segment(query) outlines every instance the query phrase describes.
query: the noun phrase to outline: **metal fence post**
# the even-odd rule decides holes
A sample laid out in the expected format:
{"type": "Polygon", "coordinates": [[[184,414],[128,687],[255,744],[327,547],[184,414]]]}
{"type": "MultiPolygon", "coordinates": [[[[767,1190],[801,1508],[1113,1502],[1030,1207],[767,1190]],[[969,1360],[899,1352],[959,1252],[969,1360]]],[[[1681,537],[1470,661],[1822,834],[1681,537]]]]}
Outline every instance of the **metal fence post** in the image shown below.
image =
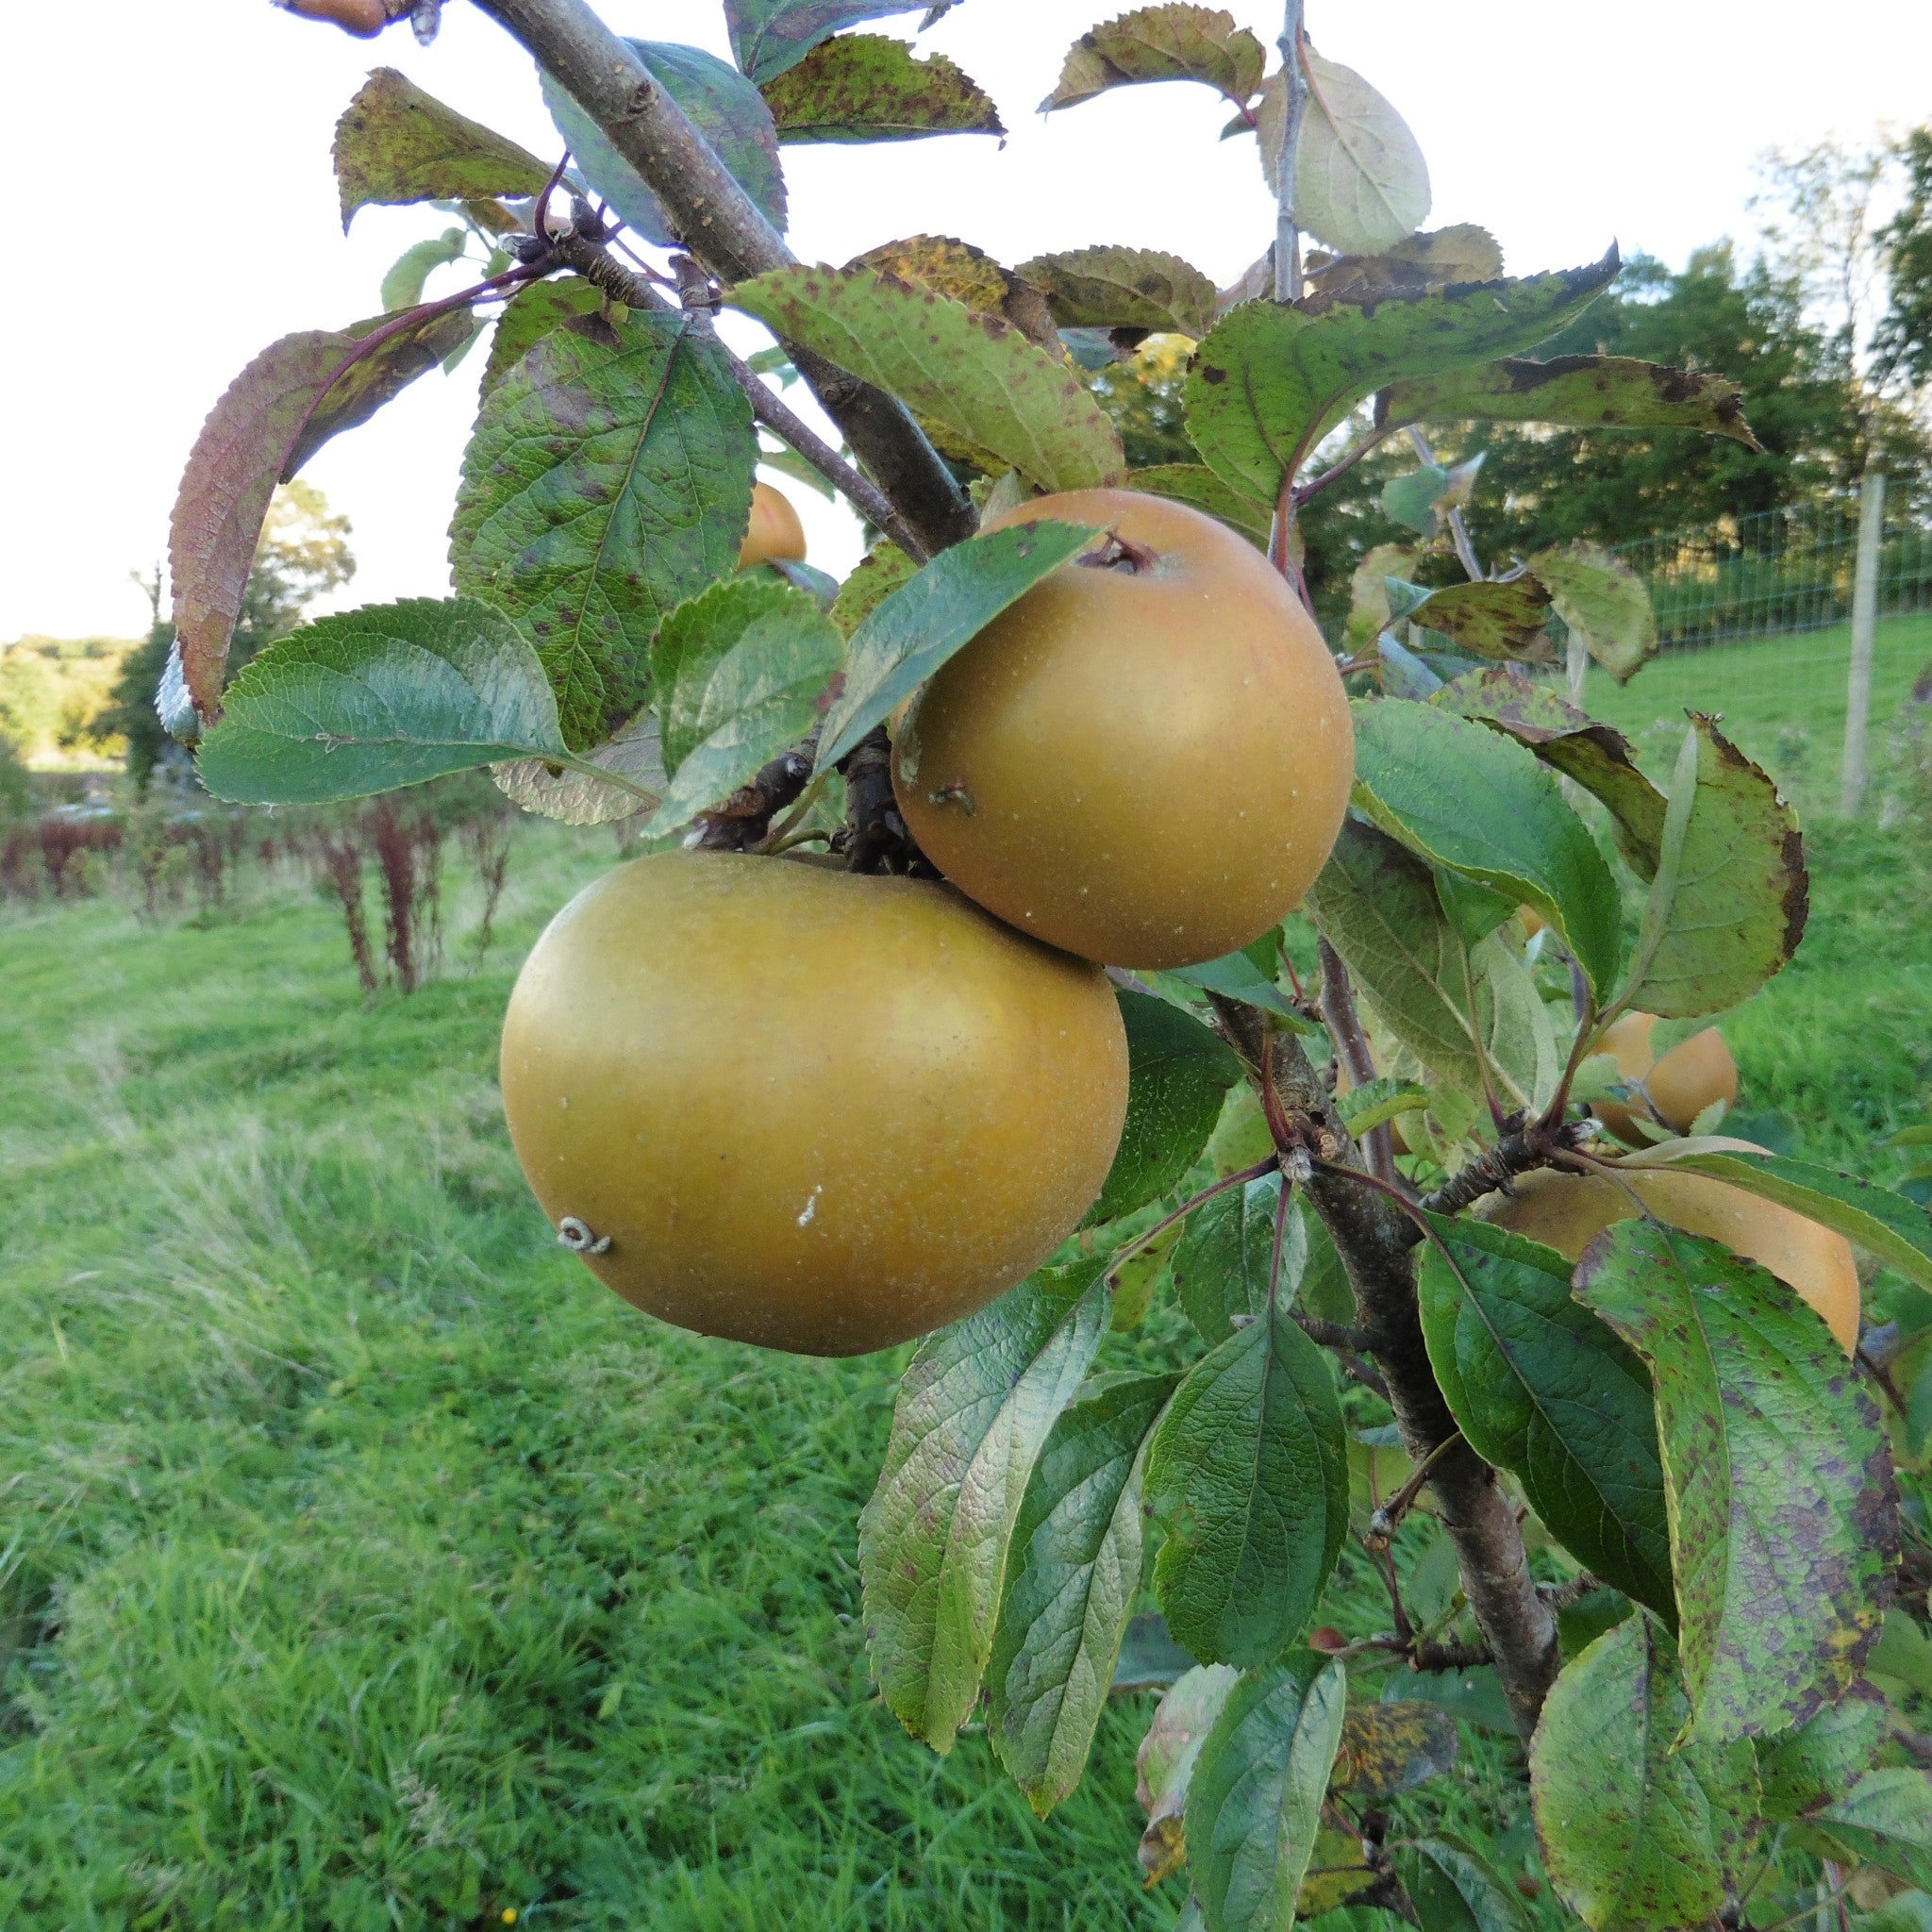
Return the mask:
{"type": "Polygon", "coordinates": [[[1869,469],[1863,480],[1854,592],[1846,715],[1843,746],[1840,808],[1843,817],[1855,818],[1860,810],[1867,779],[1867,744],[1886,482],[1884,473],[1869,469]]]}

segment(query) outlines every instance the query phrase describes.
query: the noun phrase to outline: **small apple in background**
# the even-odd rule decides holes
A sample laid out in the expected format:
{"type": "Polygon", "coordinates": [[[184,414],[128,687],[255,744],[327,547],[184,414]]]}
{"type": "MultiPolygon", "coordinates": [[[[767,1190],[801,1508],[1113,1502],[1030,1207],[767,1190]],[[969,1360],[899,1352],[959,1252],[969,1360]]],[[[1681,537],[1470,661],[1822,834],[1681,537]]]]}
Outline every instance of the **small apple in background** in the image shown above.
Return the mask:
{"type": "Polygon", "coordinates": [[[799,514],[788,496],[774,487],[758,480],[754,486],[748,530],[738,559],[741,571],[773,560],[804,561],[807,556],[807,541],[799,514]]]}
{"type": "Polygon", "coordinates": [[[1708,1176],[1657,1168],[1624,1167],[1616,1177],[1539,1171],[1518,1177],[1514,1197],[1497,1196],[1481,1212],[1481,1218],[1554,1248],[1574,1263],[1595,1236],[1617,1222],[1647,1212],[1668,1225],[1716,1241],[1762,1266],[1790,1286],[1821,1315],[1848,1356],[1856,1349],[1860,1322],[1860,1292],[1855,1258],[1846,1239],[1789,1208],[1708,1176]]]}
{"type": "Polygon", "coordinates": [[[1633,1123],[1633,1117],[1647,1118],[1679,1135],[1688,1133],[1698,1116],[1716,1100],[1734,1103],[1739,1090],[1738,1067],[1720,1033],[1709,1026],[1672,1048],[1659,1058],[1653,1058],[1650,1041],[1657,1016],[1634,1011],[1624,1014],[1606,1032],[1597,1050],[1614,1056],[1623,1081],[1641,1088],[1649,1102],[1647,1112],[1641,1098],[1631,1103],[1605,1100],[1592,1103],[1592,1112],[1614,1136],[1631,1145],[1649,1145],[1649,1140],[1633,1123]]]}

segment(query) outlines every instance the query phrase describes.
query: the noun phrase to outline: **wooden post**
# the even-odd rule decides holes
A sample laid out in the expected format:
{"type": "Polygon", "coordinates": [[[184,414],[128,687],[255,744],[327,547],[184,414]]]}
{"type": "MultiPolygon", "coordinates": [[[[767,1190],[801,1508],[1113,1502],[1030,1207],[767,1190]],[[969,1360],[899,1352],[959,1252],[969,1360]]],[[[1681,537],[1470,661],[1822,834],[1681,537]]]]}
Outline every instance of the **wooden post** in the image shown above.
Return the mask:
{"type": "Polygon", "coordinates": [[[1871,469],[1864,476],[1856,569],[1846,718],[1843,743],[1840,812],[1849,819],[1860,811],[1867,779],[1867,744],[1886,482],[1884,473],[1871,469]]]}

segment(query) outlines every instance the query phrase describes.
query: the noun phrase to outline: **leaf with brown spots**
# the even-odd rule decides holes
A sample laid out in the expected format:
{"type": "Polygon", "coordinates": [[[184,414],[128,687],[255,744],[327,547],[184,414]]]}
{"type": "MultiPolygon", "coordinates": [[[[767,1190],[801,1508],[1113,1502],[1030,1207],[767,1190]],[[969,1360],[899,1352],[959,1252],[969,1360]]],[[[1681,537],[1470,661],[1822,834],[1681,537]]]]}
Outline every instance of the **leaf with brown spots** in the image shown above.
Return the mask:
{"type": "Polygon", "coordinates": [[[880,142],[916,140],[952,133],[1007,134],[995,104],[984,91],[943,54],[918,58],[908,44],[884,36],[852,34],[828,40],[762,89],[781,144],[880,142]]]}
{"type": "Polygon", "coordinates": [[[733,573],[747,525],[757,446],[748,405],[713,343],[691,334],[680,317],[635,310],[614,327],[596,315],[564,323],[542,337],[485,397],[465,458],[450,537],[457,587],[505,610],[533,643],[556,691],[567,742],[576,751],[600,744],[637,711],[650,690],[648,645],[666,611],[733,573]]]}
{"type": "Polygon", "coordinates": [[[1558,616],[1580,638],[1591,656],[1621,683],[1626,682],[1659,647],[1658,629],[1647,586],[1628,564],[1606,548],[1583,540],[1540,551],[1527,561],[1530,575],[1547,588],[1558,616]]]}
{"type": "Polygon", "coordinates": [[[1573,1291],[1647,1360],[1653,1374],[1676,1585],[1682,1672],[1695,1715],[1688,1735],[1710,1744],[1788,1728],[1845,1693],[1876,1639],[1899,1546],[1897,1493],[1877,1410],[1821,1317],[1769,1273],[1711,1241],[1642,1219],[1608,1228],[1585,1250],[1573,1291]]]}
{"type": "Polygon", "coordinates": [[[1932,1888],[1932,1779],[1922,1768],[1900,1766],[1869,1771],[1846,1795],[1815,1815],[1792,1836],[1806,1850],[1850,1864],[1872,1865],[1917,1889],[1932,1888]]]}
{"type": "Polygon", "coordinates": [[[1447,684],[1428,700],[1438,707],[1477,720],[1527,746],[1539,758],[1597,797],[1610,813],[1620,852],[1641,879],[1648,880],[1656,874],[1667,806],[1664,796],[1638,767],[1630,742],[1612,727],[1593,720],[1549,689],[1505,665],[1471,672],[1447,684]]]}
{"type": "Polygon", "coordinates": [[[1177,333],[1198,340],[1212,327],[1216,297],[1212,280],[1179,258],[1153,250],[1104,245],[1037,257],[1022,264],[1018,274],[1042,291],[1055,322],[1062,327],[1129,327],[1177,333]]]}
{"type": "Polygon", "coordinates": [[[1690,1709],[1668,1636],[1641,1611],[1600,1637],[1565,1668],[1548,1695],[1530,1750],[1530,1799],[1546,1871],[1560,1898],[1595,1932],[1670,1932],[1709,1922],[1734,1894],[1757,1828],[1756,1764],[1750,1744],[1679,1743],[1690,1709]]]}
{"type": "Polygon", "coordinates": [[[1137,1754],[1137,1800],[1149,1820],[1141,1840],[1138,1857],[1150,1887],[1177,1870],[1185,1860],[1184,1810],[1189,1782],[1204,1740],[1241,1675],[1229,1665],[1212,1664],[1186,1670],[1164,1693],[1137,1754]]]}
{"type": "Polygon", "coordinates": [[[339,331],[307,331],[286,337],[256,356],[209,412],[189,458],[174,507],[169,535],[174,616],[182,677],[196,710],[207,720],[219,716],[224,665],[264,518],[277,482],[288,481],[330,436],[366,421],[385,403],[462,343],[475,325],[467,312],[456,311],[408,324],[372,345],[372,338],[396,318],[380,318],[339,331]]]}
{"type": "Polygon", "coordinates": [[[945,452],[992,475],[1012,468],[1042,491],[1055,492],[1120,483],[1126,473],[1119,438],[1105,412],[1069,365],[1033,344],[1013,325],[917,284],[867,268],[841,270],[798,265],[738,285],[728,295],[732,305],[766,323],[780,338],[813,349],[854,375],[901,398],[945,452]]]}
{"type": "Polygon", "coordinates": [[[477,200],[535,195],[550,176],[551,166],[508,139],[458,112],[421,89],[401,73],[387,67],[375,70],[338,120],[332,150],[345,233],[357,210],[367,205],[405,205],[429,200],[477,200]]]}
{"type": "Polygon", "coordinates": [[[1490,232],[1474,225],[1465,224],[1414,234],[1376,256],[1346,255],[1311,260],[1307,280],[1309,295],[1328,302],[1366,306],[1392,297],[1412,297],[1457,284],[1492,280],[1504,275],[1502,251],[1490,232]]]}
{"type": "Polygon", "coordinates": [[[1331,1791],[1346,1791],[1352,1798],[1375,1803],[1397,1796],[1454,1767],[1459,1750],[1455,1724],[1441,1708],[1424,1701],[1406,1700],[1352,1706],[1346,1714],[1330,1783],[1331,1791]]]}
{"type": "Polygon", "coordinates": [[[1393,427],[1423,422],[1510,421],[1575,426],[1684,427],[1729,438],[1755,451],[1760,447],[1745,419],[1740,385],[1715,373],[1687,371],[1627,358],[1577,354],[1540,360],[1513,358],[1391,385],[1376,397],[1376,425],[1393,427]]]}
{"type": "Polygon", "coordinates": [[[1808,881],[1796,816],[1765,773],[1724,739],[1710,718],[1693,713],[1671,796],[1657,874],[1652,882],[1627,996],[1629,1004],[1667,1018],[1689,1018],[1726,1011],[1756,992],[1791,958],[1801,940],[1808,912],[1808,881]]]}
{"type": "Polygon", "coordinates": [[[1189,78],[1208,85],[1238,106],[1244,106],[1260,86],[1267,55],[1260,42],[1224,10],[1194,5],[1170,4],[1143,8],[1097,25],[1071,48],[1055,90],[1041,105],[1041,113],[1080,103],[1121,85],[1189,78]]]}
{"type": "Polygon", "coordinates": [[[977,247],[953,237],[919,235],[877,245],[846,264],[847,271],[871,269],[904,281],[919,283],[982,314],[1001,317],[1057,358],[1063,354],[1057,328],[1041,291],[977,247]]]}
{"type": "Polygon", "coordinates": [[[1503,581],[1492,580],[1463,582],[1434,591],[1409,613],[1410,620],[1444,634],[1460,649],[1482,657],[1529,661],[1548,661],[1554,655],[1544,630],[1551,601],[1547,589],[1527,575],[1503,581]]]}
{"type": "Polygon", "coordinates": [[[515,295],[497,317],[481,383],[481,391],[487,396],[539,340],[566,323],[602,314],[608,306],[619,318],[625,312],[621,306],[608,305],[603,291],[583,276],[573,275],[529,284],[515,295]]]}
{"type": "Polygon", "coordinates": [[[1273,502],[1285,474],[1298,473],[1308,453],[1365,398],[1395,380],[1441,374],[1546,341],[1585,309],[1615,276],[1622,263],[1614,247],[1600,262],[1566,272],[1450,288],[1360,308],[1317,301],[1285,305],[1258,299],[1229,309],[1201,344],[1187,377],[1184,398],[1188,433],[1206,461],[1244,494],[1273,502]]]}

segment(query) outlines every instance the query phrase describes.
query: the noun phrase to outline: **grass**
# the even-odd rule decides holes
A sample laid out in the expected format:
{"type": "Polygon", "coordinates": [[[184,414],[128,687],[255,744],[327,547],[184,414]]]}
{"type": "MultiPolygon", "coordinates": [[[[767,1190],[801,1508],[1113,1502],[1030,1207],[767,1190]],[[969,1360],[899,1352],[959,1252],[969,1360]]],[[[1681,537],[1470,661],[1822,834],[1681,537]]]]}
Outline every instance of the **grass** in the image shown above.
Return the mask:
{"type": "Polygon", "coordinates": [[[7,1547],[0,1607],[0,1924],[44,1928],[485,1925],[754,1927],[774,1906],[813,1927],[1154,1926],[1174,1907],[1138,1895],[1131,1714],[1113,1717],[1089,1790],[1040,1825],[972,1737],[946,1761],[910,1744],[871,1695],[858,1616],[854,1524],[883,1445],[898,1360],[830,1365],[760,1355],[650,1324],[593,1284],[534,1215],[502,1132],[491,1077],[494,1034],[515,962],[545,912],[609,857],[538,832],[519,845],[522,902],[489,969],[364,1005],[329,915],[307,896],[271,894],[242,921],[154,931],[108,903],[60,910],[0,931],[10,997],[0,1028],[7,1328],[0,1406],[7,1547]]]}
{"type": "MultiPolygon", "coordinates": [[[[1147,1700],[1110,1712],[1083,1790],[1042,1824],[1003,1780],[976,1734],[943,1760],[909,1742],[872,1697],[858,1621],[855,1518],[877,1468],[899,1357],[815,1364],[709,1342],[646,1322],[604,1291],[548,1237],[508,1153],[492,1082],[495,1029],[516,962],[548,912],[610,858],[608,845],[541,827],[520,835],[498,952],[407,999],[358,996],[332,915],[303,891],[267,886],[230,916],[155,928],[103,900],[0,924],[8,998],[0,1011],[0,1924],[32,1932],[479,1926],[711,1928],[1143,1928],[1172,1924],[1178,1889],[1139,1890],[1132,1759],[1147,1700]]],[[[1825,824],[1814,841],[1814,920],[1799,959],[1726,1028],[1745,1073],[1744,1107],[1790,1112],[1803,1151],[1890,1176],[1874,1139],[1917,1115],[1932,1075],[1932,902],[1919,833],[1825,824]]],[[[1513,1747],[1473,1740],[1464,1775],[1480,1782],[1513,1747]]]]}
{"type": "MultiPolygon", "coordinates": [[[[1624,688],[1592,666],[1586,686],[1584,708],[1633,737],[1647,756],[1661,752],[1666,765],[1682,734],[1686,708],[1723,712],[1740,746],[1772,771],[1789,794],[1813,817],[1838,809],[1846,711],[1850,644],[1848,625],[1806,634],[1747,641],[1666,654],[1651,661],[1624,688]]],[[[1886,727],[1921,675],[1932,668],[1932,611],[1882,619],[1874,640],[1870,729],[1874,760],[1880,757],[1886,727]]]]}

